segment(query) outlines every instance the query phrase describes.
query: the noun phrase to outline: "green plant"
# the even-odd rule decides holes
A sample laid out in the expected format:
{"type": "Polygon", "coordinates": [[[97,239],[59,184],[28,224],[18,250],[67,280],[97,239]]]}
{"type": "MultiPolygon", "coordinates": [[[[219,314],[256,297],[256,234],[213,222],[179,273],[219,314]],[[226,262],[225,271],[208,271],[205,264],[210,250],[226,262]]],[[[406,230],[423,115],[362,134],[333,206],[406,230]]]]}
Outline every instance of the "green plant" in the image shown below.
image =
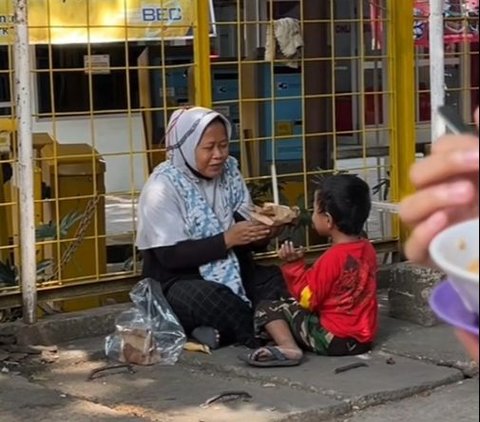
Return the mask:
{"type": "MultiPolygon", "coordinates": [[[[81,219],[83,215],[77,211],[72,211],[64,216],[60,222],[59,229],[60,238],[66,237],[70,229],[81,219]]],[[[36,239],[38,240],[57,239],[57,225],[51,222],[43,224],[36,228],[36,239]]]]}
{"type": "MultiPolygon", "coordinates": [[[[327,171],[318,167],[317,166],[316,171],[321,172],[315,176],[312,181],[315,185],[319,185],[325,178],[333,175],[348,174],[353,174],[349,172],[351,171],[345,170],[333,170],[327,171]]],[[[352,175],[356,176],[356,173],[352,175]]]]}
{"type": "MultiPolygon", "coordinates": [[[[387,200],[389,196],[391,186],[390,173],[388,170],[386,173],[386,177],[380,179],[376,185],[372,186],[372,193],[375,195],[379,195],[383,200],[387,200]]],[[[330,175],[345,174],[353,174],[346,170],[336,170],[330,173],[325,173],[325,171],[319,168],[317,168],[318,171],[323,172],[313,178],[313,183],[320,184],[322,180],[330,175]]]]}
{"type": "Polygon", "coordinates": [[[5,263],[1,261],[0,262],[0,283],[1,283],[7,286],[13,286],[17,284],[17,271],[16,267],[12,265],[8,259],[7,259],[5,263]]]}
{"type": "MultiPolygon", "coordinates": [[[[19,279],[19,272],[16,266],[11,264],[8,259],[5,263],[0,261],[0,284],[8,286],[14,286],[18,285],[19,279]]],[[[37,277],[37,281],[43,281],[46,277],[47,272],[53,265],[53,260],[47,259],[37,263],[36,273],[37,277]]]]}
{"type": "MultiPolygon", "coordinates": [[[[19,272],[17,266],[13,265],[7,258],[6,262],[0,261],[0,283],[9,286],[14,286],[19,284],[19,272]]],[[[82,217],[82,214],[77,211],[72,211],[63,217],[60,223],[58,232],[61,238],[67,237],[70,230],[82,217]]],[[[56,224],[50,222],[46,224],[43,224],[36,228],[35,233],[37,242],[50,239],[57,239],[57,228],[56,224]]],[[[45,281],[48,277],[48,272],[54,265],[54,261],[51,259],[46,259],[37,263],[36,272],[38,282],[45,281]]]]}
{"type": "MultiPolygon", "coordinates": [[[[288,239],[294,241],[294,243],[301,244],[305,243],[306,229],[311,223],[311,218],[309,210],[305,206],[305,198],[303,194],[297,197],[295,204],[300,209],[300,214],[295,225],[287,226],[279,238],[279,241],[282,242],[288,239]]],[[[253,203],[257,205],[261,205],[265,202],[271,202],[273,197],[271,181],[270,179],[264,179],[247,183],[253,203]]],[[[289,202],[284,193],[285,187],[287,183],[284,181],[278,182],[279,192],[279,199],[282,204],[286,204],[289,202]]]]}
{"type": "MultiPolygon", "coordinates": [[[[251,181],[247,183],[247,187],[250,193],[252,201],[255,205],[261,205],[266,202],[272,202],[273,200],[272,184],[270,179],[266,179],[264,180],[251,181]]],[[[278,182],[279,194],[279,198],[280,202],[284,203],[288,202],[283,192],[286,184],[285,180],[278,182]]]]}

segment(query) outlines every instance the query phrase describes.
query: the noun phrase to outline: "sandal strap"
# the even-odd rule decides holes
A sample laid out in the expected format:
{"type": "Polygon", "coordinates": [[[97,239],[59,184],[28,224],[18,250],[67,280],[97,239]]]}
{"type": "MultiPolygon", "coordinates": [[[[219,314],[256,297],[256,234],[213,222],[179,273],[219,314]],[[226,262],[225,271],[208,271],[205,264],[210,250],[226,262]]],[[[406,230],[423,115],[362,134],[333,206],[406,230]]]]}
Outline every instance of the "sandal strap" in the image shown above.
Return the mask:
{"type": "Polygon", "coordinates": [[[269,346],[265,346],[254,351],[250,356],[251,360],[258,360],[257,357],[259,356],[259,352],[263,350],[267,350],[272,356],[275,360],[280,361],[284,361],[288,360],[286,356],[277,348],[279,347],[269,346]]]}

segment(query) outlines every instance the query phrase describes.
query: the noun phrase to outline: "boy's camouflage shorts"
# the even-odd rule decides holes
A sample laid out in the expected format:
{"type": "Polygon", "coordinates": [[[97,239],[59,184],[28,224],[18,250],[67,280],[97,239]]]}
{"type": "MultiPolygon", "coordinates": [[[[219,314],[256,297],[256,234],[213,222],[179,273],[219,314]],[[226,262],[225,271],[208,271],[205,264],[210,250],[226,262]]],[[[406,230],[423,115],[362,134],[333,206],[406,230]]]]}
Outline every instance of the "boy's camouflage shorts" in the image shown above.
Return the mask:
{"type": "Polygon", "coordinates": [[[298,345],[304,349],[322,355],[327,355],[329,347],[334,335],[321,327],[318,316],[306,310],[300,306],[298,302],[293,299],[288,300],[270,301],[261,302],[256,309],[254,317],[255,333],[258,338],[265,340],[271,340],[265,329],[265,325],[273,321],[279,320],[283,320],[287,322],[294,337],[298,345]]]}

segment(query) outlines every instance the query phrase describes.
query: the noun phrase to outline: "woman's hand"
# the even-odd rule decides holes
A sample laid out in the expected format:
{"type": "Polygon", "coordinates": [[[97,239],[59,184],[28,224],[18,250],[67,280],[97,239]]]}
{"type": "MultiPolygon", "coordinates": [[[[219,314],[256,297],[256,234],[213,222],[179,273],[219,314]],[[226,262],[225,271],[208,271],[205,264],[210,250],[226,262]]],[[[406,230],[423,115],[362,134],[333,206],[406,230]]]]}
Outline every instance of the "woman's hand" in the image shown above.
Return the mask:
{"type": "MultiPolygon", "coordinates": [[[[411,261],[419,263],[429,263],[428,247],[433,238],[442,230],[455,223],[479,216],[479,143],[478,136],[466,135],[448,135],[437,141],[433,146],[431,155],[413,166],[410,175],[417,192],[403,201],[401,205],[400,216],[405,223],[412,227],[412,233],[405,246],[405,254],[411,261]]],[[[478,337],[464,331],[456,330],[457,337],[472,358],[479,363],[479,341],[478,337]]],[[[479,112],[478,107],[475,114],[475,119],[478,129],[479,121],[479,112]]]]}
{"type": "Polygon", "coordinates": [[[465,348],[471,358],[478,364],[479,362],[479,338],[476,336],[465,331],[460,330],[456,330],[456,334],[458,338],[465,348]]]}
{"type": "MultiPolygon", "coordinates": [[[[447,135],[434,143],[431,155],[414,165],[411,170],[410,175],[413,184],[418,191],[401,202],[400,216],[405,223],[413,229],[405,247],[406,256],[413,262],[422,263],[429,263],[428,247],[433,238],[441,231],[451,225],[472,218],[478,217],[479,213],[478,205],[479,195],[479,146],[478,137],[471,135],[447,135]]],[[[474,117],[478,126],[478,108],[474,117]]]]}
{"type": "Polygon", "coordinates": [[[282,245],[278,253],[279,258],[284,261],[288,262],[292,262],[303,259],[304,255],[304,251],[303,247],[302,247],[295,249],[294,245],[293,247],[293,242],[289,241],[285,241],[282,245]]]}
{"type": "Polygon", "coordinates": [[[285,228],[285,225],[280,225],[282,226],[276,226],[270,227],[270,230],[269,239],[273,239],[276,238],[281,235],[285,228]]]}
{"type": "Polygon", "coordinates": [[[227,249],[230,249],[237,246],[241,246],[260,241],[266,238],[270,235],[271,230],[267,226],[247,221],[243,221],[233,225],[229,230],[224,233],[225,242],[227,249]]]}

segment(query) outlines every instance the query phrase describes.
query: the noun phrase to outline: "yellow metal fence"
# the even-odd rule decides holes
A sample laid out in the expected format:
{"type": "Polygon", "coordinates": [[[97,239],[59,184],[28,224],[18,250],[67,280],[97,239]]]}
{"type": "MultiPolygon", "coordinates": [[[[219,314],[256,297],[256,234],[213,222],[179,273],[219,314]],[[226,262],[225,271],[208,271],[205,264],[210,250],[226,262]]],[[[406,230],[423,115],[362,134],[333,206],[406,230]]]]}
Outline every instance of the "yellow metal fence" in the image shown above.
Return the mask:
{"type": "MultiPolygon", "coordinates": [[[[80,286],[78,296],[97,295],[89,300],[63,301],[52,306],[67,311],[125,298],[111,293],[123,289],[122,280],[135,280],[141,270],[141,260],[134,246],[136,201],[141,187],[154,166],[165,158],[163,139],[169,115],[178,107],[193,104],[216,108],[231,120],[234,130],[230,153],[238,158],[255,200],[271,199],[270,163],[276,164],[283,202],[303,208],[305,222],[286,234],[313,251],[323,249],[327,242],[314,234],[306,220],[317,178],[343,170],[360,175],[371,185],[376,201],[397,201],[411,189],[405,176],[415,154],[414,52],[412,39],[413,1],[384,0],[347,0],[278,2],[274,1],[167,0],[154,2],[147,8],[132,0],[86,2],[49,0],[29,2],[32,6],[30,21],[35,38],[31,47],[35,164],[35,187],[38,287],[40,292],[60,290],[68,286],[80,286]],[[270,59],[264,48],[273,41],[277,21],[289,17],[295,33],[303,45],[294,59],[284,59],[276,46],[270,59]],[[65,7],[77,7],[78,22],[65,11],[65,7]],[[45,9],[42,19],[35,15],[42,4],[45,9]],[[98,281],[115,287],[103,290],[98,281]],[[372,24],[372,10],[379,14],[372,24]]],[[[0,181],[0,300],[18,293],[19,241],[18,221],[17,162],[11,38],[0,47],[0,131],[0,159],[3,171],[0,181]]],[[[396,220],[374,208],[366,229],[371,239],[395,251],[401,231],[396,220]]],[[[0,29],[11,31],[14,24],[8,18],[0,19],[0,29]]],[[[273,242],[267,257],[273,255],[276,247],[273,242]]]]}

